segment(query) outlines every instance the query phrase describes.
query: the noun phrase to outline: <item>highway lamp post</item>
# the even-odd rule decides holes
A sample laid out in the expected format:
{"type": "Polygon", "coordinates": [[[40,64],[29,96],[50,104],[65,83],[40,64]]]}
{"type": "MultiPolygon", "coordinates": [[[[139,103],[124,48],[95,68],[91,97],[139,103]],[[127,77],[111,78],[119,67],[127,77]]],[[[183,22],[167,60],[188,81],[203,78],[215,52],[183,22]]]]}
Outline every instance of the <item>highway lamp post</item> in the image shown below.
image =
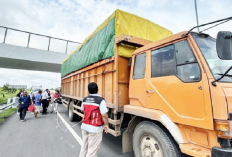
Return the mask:
{"type": "Polygon", "coordinates": [[[11,87],[11,99],[12,97],[12,88],[14,87],[11,87]]]}
{"type": "MultiPolygon", "coordinates": [[[[196,19],[197,25],[198,27],[199,25],[198,16],[197,8],[197,4],[196,0],[194,0],[195,6],[196,19]]],[[[200,31],[199,26],[198,29],[197,27],[198,31],[199,33],[200,31]]]]}

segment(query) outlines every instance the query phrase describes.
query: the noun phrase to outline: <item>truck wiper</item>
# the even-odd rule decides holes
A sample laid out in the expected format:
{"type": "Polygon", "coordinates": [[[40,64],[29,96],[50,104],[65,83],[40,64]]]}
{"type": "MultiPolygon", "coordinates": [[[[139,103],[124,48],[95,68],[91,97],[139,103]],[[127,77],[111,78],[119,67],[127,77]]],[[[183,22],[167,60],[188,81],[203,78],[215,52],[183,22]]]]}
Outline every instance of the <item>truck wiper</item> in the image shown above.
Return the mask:
{"type": "Polygon", "coordinates": [[[216,75],[221,75],[222,77],[222,75],[232,78],[232,75],[225,74],[227,75],[221,74],[213,74],[216,75]]]}
{"type": "Polygon", "coordinates": [[[216,82],[220,81],[224,76],[230,76],[232,75],[227,75],[232,68],[232,65],[224,74],[220,74],[223,75],[219,78],[211,82],[213,86],[216,86],[216,82]]]}
{"type": "MultiPolygon", "coordinates": [[[[182,37],[184,37],[188,35],[193,29],[208,25],[220,22],[221,22],[223,23],[219,23],[221,24],[229,21],[232,20],[232,17],[228,17],[230,18],[227,18],[215,21],[204,24],[197,26],[196,26],[191,29],[185,34],[182,35],[182,37]]],[[[209,28],[213,28],[211,27],[206,29],[206,30],[211,29],[209,28]]],[[[214,27],[218,25],[220,24],[218,24],[214,26],[213,27],[214,27]]],[[[204,32],[202,31],[200,32],[198,33],[200,33],[204,32]]]]}

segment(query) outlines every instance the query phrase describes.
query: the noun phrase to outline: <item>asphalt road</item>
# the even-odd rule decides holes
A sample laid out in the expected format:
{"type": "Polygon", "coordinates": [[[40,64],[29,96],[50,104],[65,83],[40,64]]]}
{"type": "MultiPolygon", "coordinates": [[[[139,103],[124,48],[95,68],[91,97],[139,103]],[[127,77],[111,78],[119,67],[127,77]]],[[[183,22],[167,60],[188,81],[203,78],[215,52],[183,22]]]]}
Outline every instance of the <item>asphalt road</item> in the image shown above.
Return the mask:
{"type": "MultiPolygon", "coordinates": [[[[6,120],[4,124],[0,125],[0,157],[78,157],[80,150],[80,145],[69,131],[58,117],[58,123],[57,121],[57,115],[49,113],[46,115],[39,115],[36,120],[31,113],[27,112],[26,118],[26,122],[19,121],[19,117],[16,113],[6,120]]],[[[121,154],[121,137],[116,138],[111,135],[104,134],[103,141],[100,149],[98,153],[98,157],[134,157],[133,153],[121,154]]],[[[81,133],[80,124],[77,124],[77,122],[69,122],[68,117],[67,111],[61,104],[58,109],[63,118],[70,124],[77,134],[81,137],[81,133]]],[[[50,109],[47,110],[50,111],[50,109]]]]}
{"type": "MultiPolygon", "coordinates": [[[[38,119],[34,119],[33,115],[28,112],[26,118],[26,122],[20,122],[18,116],[16,113],[6,120],[4,124],[0,125],[0,157],[78,157],[80,150],[80,145],[59,118],[56,117],[58,115],[49,113],[46,115],[38,115],[38,119]]],[[[100,149],[97,156],[100,157],[134,157],[133,151],[125,154],[121,153],[121,137],[113,137],[112,135],[104,133],[103,137],[103,141],[100,149]]],[[[77,122],[70,122],[68,118],[68,114],[66,110],[61,104],[58,109],[63,118],[64,118],[77,134],[81,137],[81,133],[80,124],[77,124],[77,122]]],[[[48,111],[52,111],[49,108],[48,111]]]]}

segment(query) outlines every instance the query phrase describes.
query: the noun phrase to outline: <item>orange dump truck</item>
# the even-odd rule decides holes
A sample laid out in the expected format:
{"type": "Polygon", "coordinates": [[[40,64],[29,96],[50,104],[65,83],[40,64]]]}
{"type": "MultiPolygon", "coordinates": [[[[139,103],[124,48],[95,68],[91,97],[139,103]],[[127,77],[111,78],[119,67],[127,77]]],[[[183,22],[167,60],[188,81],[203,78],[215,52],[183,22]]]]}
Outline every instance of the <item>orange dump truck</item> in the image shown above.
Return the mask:
{"type": "Polygon", "coordinates": [[[91,82],[96,82],[99,87],[99,94],[105,98],[109,112],[110,133],[114,136],[123,136],[122,144],[123,152],[128,152],[133,150],[136,157],[180,157],[182,153],[199,157],[232,157],[232,74],[230,71],[232,63],[232,45],[230,32],[220,32],[217,39],[217,51],[216,48],[216,40],[207,34],[190,32],[183,32],[174,35],[168,30],[147,20],[131,14],[118,10],[116,10],[104,23],[97,28],[95,32],[86,39],[83,44],[78,47],[62,65],[62,82],[61,91],[63,104],[68,108],[70,121],[83,117],[83,113],[80,110],[81,103],[84,97],[88,96],[88,92],[87,85],[91,82]],[[126,127],[126,131],[122,134],[121,129],[126,127]],[[227,47],[226,51],[223,47],[227,47]]]}

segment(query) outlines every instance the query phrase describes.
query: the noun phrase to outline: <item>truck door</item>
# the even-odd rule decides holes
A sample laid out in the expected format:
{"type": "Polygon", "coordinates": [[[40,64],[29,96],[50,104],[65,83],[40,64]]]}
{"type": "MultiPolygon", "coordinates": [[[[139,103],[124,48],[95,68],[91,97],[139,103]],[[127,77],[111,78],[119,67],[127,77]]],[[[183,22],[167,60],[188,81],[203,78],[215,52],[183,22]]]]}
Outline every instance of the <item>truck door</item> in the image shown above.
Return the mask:
{"type": "Polygon", "coordinates": [[[172,44],[168,46],[153,50],[150,51],[149,63],[148,63],[151,68],[149,75],[148,73],[146,90],[147,94],[147,102],[146,107],[151,108],[158,109],[164,111],[173,121],[178,122],[183,124],[187,124],[197,126],[204,126],[204,123],[198,123],[200,122],[204,122],[206,116],[205,113],[205,107],[204,90],[209,90],[208,85],[204,88],[202,78],[206,77],[204,73],[202,74],[198,63],[196,58],[193,53],[187,40],[185,40],[172,44]]]}
{"type": "Polygon", "coordinates": [[[134,57],[132,65],[133,67],[132,71],[131,75],[132,74],[130,82],[129,94],[130,100],[130,104],[138,106],[145,106],[146,104],[146,77],[145,72],[147,60],[146,62],[146,53],[142,53],[135,56],[132,57],[134,57]]]}

